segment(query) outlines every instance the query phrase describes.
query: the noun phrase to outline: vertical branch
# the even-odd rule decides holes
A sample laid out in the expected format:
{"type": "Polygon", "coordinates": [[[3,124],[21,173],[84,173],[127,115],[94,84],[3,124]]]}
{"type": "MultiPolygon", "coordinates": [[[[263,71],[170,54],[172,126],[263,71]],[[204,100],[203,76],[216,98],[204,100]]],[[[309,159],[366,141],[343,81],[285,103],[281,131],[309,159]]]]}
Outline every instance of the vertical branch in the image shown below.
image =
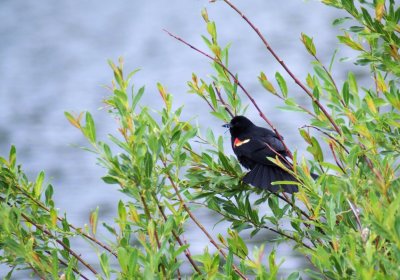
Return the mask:
{"type": "Polygon", "coordinates": [[[28,265],[33,271],[40,279],[45,279],[45,277],[41,275],[41,274],[32,264],[28,263],[28,265]]]}
{"type": "MultiPolygon", "coordinates": [[[[202,274],[200,270],[194,261],[189,250],[185,248],[184,253],[188,260],[199,275],[203,275],[202,274]]],[[[161,205],[156,196],[153,193],[153,197],[161,214],[163,217],[164,221],[167,221],[167,217],[161,205]]],[[[173,230],[172,229],[172,233],[174,237],[177,241],[180,246],[184,246],[185,245],[182,241],[177,233],[173,230]]]]}
{"type": "Polygon", "coordinates": [[[331,142],[329,142],[329,146],[335,161],[338,167],[342,170],[343,174],[346,174],[347,173],[342,165],[339,161],[336,155],[336,153],[333,147],[333,143],[331,142]]]}
{"type": "Polygon", "coordinates": [[[266,117],[254,99],[237,78],[227,67],[218,60],[204,52],[192,45],[185,41],[181,38],[175,35],[164,29],[165,32],[170,36],[181,42],[186,45],[210,59],[212,60],[220,66],[226,71],[227,71],[234,81],[241,89],[249,99],[258,112],[260,116],[272,129],[279,139],[283,145],[288,156],[292,159],[293,159],[292,153],[290,151],[284,141],[282,136],[281,135],[270,120],[266,117]]]}
{"type": "MultiPolygon", "coordinates": [[[[141,201],[144,208],[145,215],[146,215],[149,222],[152,222],[153,220],[147,204],[145,199],[143,195],[144,194],[140,194],[141,201]]],[[[161,245],[157,231],[157,229],[155,229],[154,232],[154,237],[156,241],[157,245],[157,247],[160,251],[161,245]]],[[[162,270],[163,272],[165,278],[166,276],[166,272],[165,267],[162,263],[161,265],[162,270]]]]}
{"type": "MultiPolygon", "coordinates": [[[[117,254],[109,247],[100,241],[93,237],[83,232],[77,228],[73,225],[68,223],[68,226],[75,230],[76,233],[90,240],[95,243],[99,246],[106,250],[110,253],[115,257],[117,257],[117,254]]],[[[44,205],[33,197],[27,192],[17,184],[13,186],[18,189],[23,195],[27,197],[31,200],[38,206],[42,209],[49,213],[51,211],[44,205]]],[[[61,222],[66,220],[57,216],[57,220],[61,222]]]]}
{"type": "Polygon", "coordinates": [[[33,225],[38,229],[54,240],[60,245],[73,256],[87,268],[94,274],[97,275],[99,274],[92,266],[85,261],[77,254],[72,250],[66,244],[55,237],[51,232],[40,225],[36,223],[26,215],[23,213],[21,213],[21,215],[25,220],[33,225]]]}
{"type": "Polygon", "coordinates": [[[294,81],[311,99],[321,110],[327,118],[332,125],[335,130],[338,134],[342,135],[342,131],[337,125],[330,114],[329,114],[325,108],[314,96],[307,88],[292,72],[288,67],[284,61],[279,57],[271,47],[268,42],[258,29],[239,9],[228,0],[222,0],[239,14],[249,25],[256,33],[262,41],[267,49],[294,81]]]}
{"type": "Polygon", "coordinates": [[[219,98],[220,103],[224,106],[225,110],[227,111],[231,118],[233,118],[235,116],[229,108],[229,106],[225,101],[222,96],[221,92],[220,91],[216,85],[214,81],[213,84],[215,91],[216,91],[219,98]]]}
{"type": "MultiPolygon", "coordinates": [[[[206,236],[209,240],[211,244],[213,244],[216,249],[222,254],[225,259],[228,258],[226,254],[218,244],[212,237],[205,228],[197,219],[193,214],[189,208],[180,194],[179,190],[175,183],[172,179],[169,173],[170,172],[166,172],[166,175],[172,186],[182,206],[196,225],[197,225],[206,236]]],[[[239,276],[243,279],[248,279],[240,270],[236,265],[232,264],[233,269],[236,273],[239,276]]],[[[166,169],[167,167],[166,162],[162,159],[163,164],[166,169]]]]}

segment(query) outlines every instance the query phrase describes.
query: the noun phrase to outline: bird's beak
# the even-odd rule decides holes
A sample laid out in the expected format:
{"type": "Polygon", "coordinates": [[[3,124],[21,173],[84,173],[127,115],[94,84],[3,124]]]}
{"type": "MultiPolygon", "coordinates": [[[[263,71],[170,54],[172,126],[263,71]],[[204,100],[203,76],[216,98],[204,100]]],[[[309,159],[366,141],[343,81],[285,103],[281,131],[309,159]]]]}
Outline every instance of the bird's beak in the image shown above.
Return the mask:
{"type": "Polygon", "coordinates": [[[229,123],[225,123],[227,124],[222,125],[222,127],[229,128],[231,127],[231,124],[229,123]]]}

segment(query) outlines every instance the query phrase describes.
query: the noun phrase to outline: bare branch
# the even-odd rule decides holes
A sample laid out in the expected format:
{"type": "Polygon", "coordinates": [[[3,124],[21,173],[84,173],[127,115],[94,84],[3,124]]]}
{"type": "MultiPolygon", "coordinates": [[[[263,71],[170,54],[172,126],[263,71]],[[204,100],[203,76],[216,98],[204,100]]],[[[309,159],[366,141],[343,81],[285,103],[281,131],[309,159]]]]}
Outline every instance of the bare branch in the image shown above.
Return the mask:
{"type": "Polygon", "coordinates": [[[285,62],[281,59],[271,47],[265,37],[261,33],[257,27],[234,5],[228,0],[222,0],[239,14],[249,25],[256,33],[262,41],[267,49],[294,81],[311,99],[321,110],[327,118],[332,125],[335,130],[338,134],[342,135],[342,131],[337,125],[330,114],[327,111],[323,105],[315,97],[310,91],[293,73],[288,67],[285,62]]]}
{"type": "MultiPolygon", "coordinates": [[[[180,194],[179,190],[174,181],[171,177],[169,173],[167,171],[166,175],[172,186],[182,206],[196,225],[198,226],[207,237],[209,240],[211,244],[213,244],[216,249],[222,254],[225,259],[228,258],[226,254],[205,228],[197,219],[186,204],[184,200],[180,194]]],[[[243,279],[249,280],[248,279],[240,270],[236,265],[232,264],[233,269],[236,273],[238,275],[243,279]]],[[[167,166],[164,160],[162,160],[164,167],[166,168],[167,166]]]]}

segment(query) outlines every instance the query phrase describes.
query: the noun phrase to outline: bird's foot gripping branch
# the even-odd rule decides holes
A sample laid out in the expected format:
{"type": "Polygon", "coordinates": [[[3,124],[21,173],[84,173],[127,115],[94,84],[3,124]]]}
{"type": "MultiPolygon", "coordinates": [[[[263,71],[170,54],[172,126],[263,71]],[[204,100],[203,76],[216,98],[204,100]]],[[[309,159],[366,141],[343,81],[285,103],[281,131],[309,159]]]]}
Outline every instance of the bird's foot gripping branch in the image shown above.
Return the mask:
{"type": "Polygon", "coordinates": [[[60,279],[174,279],[178,278],[209,279],[276,279],[280,266],[276,261],[276,252],[283,241],[302,255],[310,266],[282,272],[291,280],[306,276],[315,279],[396,279],[400,273],[399,144],[400,135],[399,48],[399,28],[400,10],[394,1],[375,1],[369,4],[348,0],[322,1],[347,13],[347,17],[334,21],[335,25],[348,21],[351,25],[338,40],[358,53],[357,64],[369,71],[371,78],[362,89],[358,86],[357,75],[349,72],[344,82],[334,78],[333,63],[327,68],[321,61],[311,37],[301,34],[301,41],[314,60],[312,70],[303,82],[277,53],[255,25],[231,1],[223,0],[229,7],[236,11],[280,65],[292,82],[286,81],[282,73],[275,73],[275,82],[267,78],[271,74],[262,72],[257,76],[261,86],[284,104],[285,109],[308,115],[312,121],[299,130],[299,138],[305,141],[312,160],[307,160],[299,151],[290,151],[282,136],[228,64],[229,48],[218,44],[216,25],[204,10],[202,15],[206,23],[208,35],[203,37],[208,52],[194,46],[175,35],[168,33],[212,62],[213,74],[203,79],[194,74],[189,84],[190,91],[206,102],[217,124],[230,123],[232,140],[209,130],[202,136],[204,125],[196,127],[193,122],[180,119],[183,108],[173,108],[171,94],[159,83],[157,96],[163,101],[163,107],[157,111],[139,105],[145,92],[144,87],[134,91],[131,80],[135,72],[124,75],[122,61],[117,65],[110,63],[114,76],[110,95],[105,101],[109,113],[118,123],[117,134],[109,134],[107,142],[96,131],[95,122],[89,112],[79,115],[65,114],[70,123],[82,132],[106,172],[103,182],[116,185],[127,197],[127,202],[118,201],[118,214],[113,225],[103,225],[108,232],[105,243],[97,237],[98,209],[91,214],[88,227],[80,228],[70,224],[66,215],[59,214],[52,198],[53,186],[44,187],[44,173],[40,173],[34,182],[30,182],[16,163],[16,152],[13,146],[8,157],[0,158],[0,260],[12,268],[6,279],[10,279],[15,269],[29,269],[36,277],[60,279]],[[227,223],[228,231],[215,234],[212,227],[205,225],[198,214],[198,208],[208,208],[227,223]],[[99,256],[98,265],[92,265],[69,240],[78,237],[90,242],[99,256]],[[241,116],[254,109],[272,130],[255,127],[241,116]],[[263,239],[259,247],[251,249],[249,240],[266,232],[273,232],[275,237],[263,239]],[[297,89],[309,99],[309,105],[298,105],[292,94],[297,89]],[[194,232],[196,237],[203,236],[204,244],[196,247],[187,237],[194,232]],[[229,141],[238,159],[224,149],[224,141],[229,141]],[[241,168],[239,162],[251,171],[246,175],[241,168]],[[245,122],[245,129],[235,130],[245,122]]]}

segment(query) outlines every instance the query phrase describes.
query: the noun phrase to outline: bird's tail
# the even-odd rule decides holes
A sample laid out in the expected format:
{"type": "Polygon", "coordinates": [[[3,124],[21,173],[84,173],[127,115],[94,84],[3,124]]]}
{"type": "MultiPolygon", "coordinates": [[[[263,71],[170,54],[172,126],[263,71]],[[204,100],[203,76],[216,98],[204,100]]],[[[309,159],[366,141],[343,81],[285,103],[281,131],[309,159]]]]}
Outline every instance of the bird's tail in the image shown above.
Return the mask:
{"type": "Polygon", "coordinates": [[[297,185],[272,185],[272,182],[281,181],[297,181],[293,176],[277,166],[268,165],[262,165],[258,164],[249,172],[243,177],[243,182],[252,185],[261,189],[266,189],[272,192],[277,192],[282,189],[284,192],[291,193],[298,192],[298,188],[297,185]]]}

